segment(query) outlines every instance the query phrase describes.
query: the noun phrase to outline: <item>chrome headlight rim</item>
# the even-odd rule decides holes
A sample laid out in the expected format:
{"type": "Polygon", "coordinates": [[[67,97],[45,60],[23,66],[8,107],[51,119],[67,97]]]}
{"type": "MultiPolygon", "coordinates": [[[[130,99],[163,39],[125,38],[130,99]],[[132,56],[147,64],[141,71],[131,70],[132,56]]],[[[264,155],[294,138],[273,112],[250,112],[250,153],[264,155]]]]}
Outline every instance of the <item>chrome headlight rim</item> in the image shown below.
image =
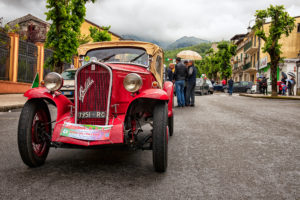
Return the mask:
{"type": "Polygon", "coordinates": [[[60,90],[63,86],[63,78],[59,73],[53,72],[51,72],[47,74],[44,79],[44,87],[46,87],[50,92],[54,92],[60,90]]]}
{"type": "Polygon", "coordinates": [[[134,93],[138,91],[142,87],[143,83],[142,79],[140,75],[136,73],[130,73],[128,74],[127,74],[123,81],[123,85],[125,89],[129,92],[134,93]]]}

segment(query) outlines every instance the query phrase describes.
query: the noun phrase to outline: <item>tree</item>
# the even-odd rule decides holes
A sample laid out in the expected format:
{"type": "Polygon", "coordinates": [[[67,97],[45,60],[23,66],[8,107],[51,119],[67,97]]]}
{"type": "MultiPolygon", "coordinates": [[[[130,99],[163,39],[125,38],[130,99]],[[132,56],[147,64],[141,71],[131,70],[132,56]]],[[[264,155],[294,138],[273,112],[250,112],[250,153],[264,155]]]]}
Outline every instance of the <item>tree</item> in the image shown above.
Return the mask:
{"type": "Polygon", "coordinates": [[[262,39],[265,43],[262,49],[264,53],[266,52],[270,55],[271,61],[271,66],[272,88],[272,96],[277,96],[277,67],[280,61],[282,61],[281,54],[281,44],[278,43],[282,35],[288,36],[295,27],[295,19],[288,14],[285,10],[284,5],[276,6],[270,5],[270,7],[265,10],[257,10],[255,15],[256,19],[256,23],[254,27],[255,34],[262,39]],[[265,22],[270,17],[271,21],[268,33],[265,33],[264,26],[265,22]]]}
{"type": "Polygon", "coordinates": [[[228,42],[220,42],[217,47],[218,47],[219,51],[216,54],[220,68],[220,73],[222,78],[226,79],[230,77],[232,73],[232,69],[230,61],[232,56],[236,54],[236,45],[232,44],[228,44],[228,42]]]}
{"type": "MultiPolygon", "coordinates": [[[[77,49],[79,45],[78,39],[80,34],[80,27],[83,22],[86,11],[85,5],[88,0],[47,0],[46,8],[49,10],[46,13],[47,19],[52,21],[49,32],[47,34],[46,47],[50,48],[54,50],[53,57],[54,70],[61,74],[64,62],[71,63],[72,56],[77,54],[77,49]]],[[[96,0],[90,0],[93,2],[96,0]]]]}
{"type": "Polygon", "coordinates": [[[108,32],[110,28],[110,26],[106,27],[105,26],[101,27],[102,29],[103,30],[99,30],[99,29],[95,27],[91,27],[89,28],[90,34],[90,36],[93,40],[93,42],[110,41],[111,41],[111,36],[109,32],[108,32]]]}
{"type": "Polygon", "coordinates": [[[91,41],[91,39],[89,35],[79,35],[78,38],[79,45],[85,44],[91,41]]]}

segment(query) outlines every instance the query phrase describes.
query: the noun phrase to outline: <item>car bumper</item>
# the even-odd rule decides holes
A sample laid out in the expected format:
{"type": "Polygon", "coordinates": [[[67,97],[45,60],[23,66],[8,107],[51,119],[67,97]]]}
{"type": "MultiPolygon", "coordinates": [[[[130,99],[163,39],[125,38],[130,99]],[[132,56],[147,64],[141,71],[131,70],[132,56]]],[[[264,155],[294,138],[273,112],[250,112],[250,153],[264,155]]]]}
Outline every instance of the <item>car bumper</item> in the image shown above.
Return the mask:
{"type": "Polygon", "coordinates": [[[116,144],[120,144],[124,143],[124,125],[125,115],[120,115],[115,119],[110,119],[109,124],[109,125],[113,125],[110,131],[110,139],[108,140],[88,141],[84,140],[76,139],[69,137],[61,136],[60,134],[62,129],[65,122],[74,123],[74,118],[69,115],[66,115],[62,118],[65,119],[61,121],[56,124],[54,128],[51,141],[56,144],[60,144],[62,143],[75,145],[84,146],[95,146],[99,145],[116,144]]]}

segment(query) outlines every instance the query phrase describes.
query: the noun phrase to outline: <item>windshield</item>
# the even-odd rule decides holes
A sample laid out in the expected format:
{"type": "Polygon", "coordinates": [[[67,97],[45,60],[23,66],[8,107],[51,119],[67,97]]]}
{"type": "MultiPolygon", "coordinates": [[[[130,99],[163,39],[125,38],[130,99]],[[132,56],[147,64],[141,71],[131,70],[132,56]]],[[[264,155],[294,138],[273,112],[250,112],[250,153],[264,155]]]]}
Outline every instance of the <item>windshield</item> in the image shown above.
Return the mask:
{"type": "Polygon", "coordinates": [[[86,64],[92,57],[96,57],[98,61],[102,62],[115,63],[132,63],[147,66],[149,65],[149,59],[148,55],[144,49],[136,48],[121,47],[119,48],[108,48],[98,49],[92,50],[88,52],[84,59],[85,63],[83,64],[86,64]]]}
{"type": "Polygon", "coordinates": [[[74,79],[76,72],[76,70],[71,70],[69,71],[65,71],[61,73],[63,74],[61,74],[64,80],[74,80],[75,78],[74,79]]]}

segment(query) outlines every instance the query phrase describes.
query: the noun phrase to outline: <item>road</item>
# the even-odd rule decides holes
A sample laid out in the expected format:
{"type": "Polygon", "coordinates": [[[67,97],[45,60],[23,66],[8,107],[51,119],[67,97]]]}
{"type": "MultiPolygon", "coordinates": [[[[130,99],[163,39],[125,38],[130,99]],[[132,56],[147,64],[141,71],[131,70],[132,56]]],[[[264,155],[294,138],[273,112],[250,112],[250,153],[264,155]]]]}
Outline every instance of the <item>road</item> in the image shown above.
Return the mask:
{"type": "Polygon", "coordinates": [[[169,141],[169,163],[168,172],[161,174],[153,171],[151,151],[125,151],[120,149],[92,150],[66,149],[51,149],[45,165],[39,168],[31,169],[25,166],[20,159],[17,147],[17,125],[20,112],[0,113],[0,160],[0,199],[7,199],[149,199],[293,199],[300,199],[300,101],[258,99],[236,96],[229,97],[224,94],[217,94],[209,96],[196,96],[196,108],[175,108],[175,130],[174,135],[169,141]]]}

